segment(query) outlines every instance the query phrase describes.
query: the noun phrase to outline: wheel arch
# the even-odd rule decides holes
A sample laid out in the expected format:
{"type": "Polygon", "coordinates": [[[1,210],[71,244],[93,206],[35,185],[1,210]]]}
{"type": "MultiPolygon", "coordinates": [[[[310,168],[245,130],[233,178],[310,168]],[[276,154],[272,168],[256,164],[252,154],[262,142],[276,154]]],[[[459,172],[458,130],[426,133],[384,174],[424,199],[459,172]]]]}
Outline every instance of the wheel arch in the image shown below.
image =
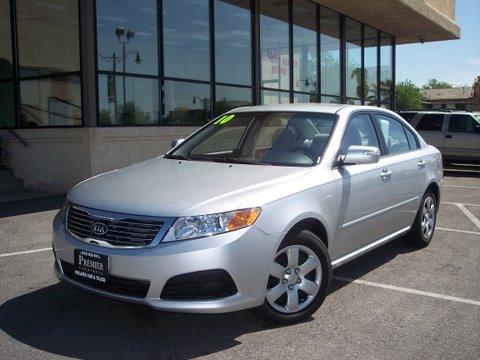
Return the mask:
{"type": "Polygon", "coordinates": [[[439,206],[440,202],[440,198],[441,194],[440,187],[436,181],[432,181],[427,187],[425,191],[425,193],[430,190],[432,191],[435,197],[435,199],[437,203],[437,207],[439,206]]]}
{"type": "Polygon", "coordinates": [[[323,243],[328,250],[329,244],[328,233],[326,228],[324,224],[319,219],[311,217],[307,217],[298,221],[287,231],[286,236],[294,234],[302,230],[307,230],[311,232],[317,236],[323,243]]]}

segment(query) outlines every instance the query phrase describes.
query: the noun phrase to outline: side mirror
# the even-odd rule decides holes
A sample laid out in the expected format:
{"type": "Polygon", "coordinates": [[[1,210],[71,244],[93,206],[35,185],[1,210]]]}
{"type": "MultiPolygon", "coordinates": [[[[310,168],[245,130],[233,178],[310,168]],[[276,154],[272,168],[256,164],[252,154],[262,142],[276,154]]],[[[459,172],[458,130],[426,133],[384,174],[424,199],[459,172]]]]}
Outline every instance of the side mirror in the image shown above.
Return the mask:
{"type": "Polygon", "coordinates": [[[475,133],[480,133],[480,125],[475,125],[473,129],[475,133]]]}
{"type": "Polygon", "coordinates": [[[174,148],[181,144],[185,139],[183,138],[175,138],[177,139],[173,139],[171,143],[171,148],[174,148]]]}
{"type": "Polygon", "coordinates": [[[356,165],[377,163],[379,161],[381,154],[380,150],[376,147],[369,146],[365,146],[351,145],[347,150],[346,154],[339,155],[337,162],[337,166],[350,165],[356,165]]]}

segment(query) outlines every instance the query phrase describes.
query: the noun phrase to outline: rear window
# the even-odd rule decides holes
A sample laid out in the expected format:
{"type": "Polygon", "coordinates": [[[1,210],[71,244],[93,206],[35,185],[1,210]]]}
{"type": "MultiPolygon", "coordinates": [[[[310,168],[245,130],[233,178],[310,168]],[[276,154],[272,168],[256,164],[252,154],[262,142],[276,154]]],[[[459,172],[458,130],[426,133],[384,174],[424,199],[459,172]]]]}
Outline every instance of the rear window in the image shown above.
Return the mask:
{"type": "Polygon", "coordinates": [[[417,130],[424,131],[440,131],[442,130],[444,115],[442,114],[424,114],[419,121],[416,127],[417,130]]]}

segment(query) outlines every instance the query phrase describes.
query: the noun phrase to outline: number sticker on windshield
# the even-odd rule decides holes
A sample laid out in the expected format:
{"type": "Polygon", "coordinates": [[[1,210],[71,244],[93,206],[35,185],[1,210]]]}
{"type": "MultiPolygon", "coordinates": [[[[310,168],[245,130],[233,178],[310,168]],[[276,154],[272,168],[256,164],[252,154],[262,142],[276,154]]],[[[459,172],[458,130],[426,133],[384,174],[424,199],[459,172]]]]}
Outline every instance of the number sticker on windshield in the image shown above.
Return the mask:
{"type": "Polygon", "coordinates": [[[223,125],[227,123],[232,120],[235,116],[235,114],[231,114],[229,115],[225,115],[221,117],[217,120],[214,123],[214,124],[219,125],[223,125]]]}

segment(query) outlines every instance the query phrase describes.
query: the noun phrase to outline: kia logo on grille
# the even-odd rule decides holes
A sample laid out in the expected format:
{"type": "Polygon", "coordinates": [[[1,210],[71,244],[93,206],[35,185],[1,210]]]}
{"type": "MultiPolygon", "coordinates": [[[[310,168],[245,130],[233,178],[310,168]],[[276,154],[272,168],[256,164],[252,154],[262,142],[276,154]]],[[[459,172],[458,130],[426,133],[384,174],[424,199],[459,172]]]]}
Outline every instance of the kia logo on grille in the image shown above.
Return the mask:
{"type": "Polygon", "coordinates": [[[96,222],[92,224],[91,228],[92,232],[96,235],[105,235],[108,231],[109,230],[107,225],[103,223],[97,222],[96,222]]]}

